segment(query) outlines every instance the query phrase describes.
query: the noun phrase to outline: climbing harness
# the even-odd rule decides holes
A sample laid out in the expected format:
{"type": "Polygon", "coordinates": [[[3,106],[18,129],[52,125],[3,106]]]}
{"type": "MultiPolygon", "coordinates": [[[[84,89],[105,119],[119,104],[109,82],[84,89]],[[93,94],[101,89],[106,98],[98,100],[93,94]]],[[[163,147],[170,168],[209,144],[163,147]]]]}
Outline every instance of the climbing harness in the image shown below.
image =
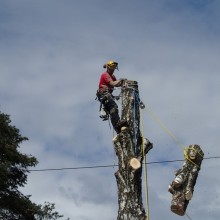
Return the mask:
{"type": "Polygon", "coordinates": [[[101,93],[97,90],[96,96],[95,100],[98,100],[100,102],[100,106],[99,109],[100,115],[99,117],[104,121],[109,120],[109,118],[110,112],[106,109],[105,108],[104,104],[108,103],[109,101],[110,95],[112,99],[118,101],[120,99],[121,95],[120,93],[118,96],[114,96],[107,91],[103,93],[101,93]]]}
{"type": "Polygon", "coordinates": [[[109,114],[105,109],[104,107],[104,103],[108,101],[107,98],[107,94],[108,96],[107,92],[102,94],[97,90],[96,95],[95,101],[96,100],[98,100],[100,102],[100,106],[99,109],[100,115],[99,117],[104,121],[109,119],[109,114]]]}

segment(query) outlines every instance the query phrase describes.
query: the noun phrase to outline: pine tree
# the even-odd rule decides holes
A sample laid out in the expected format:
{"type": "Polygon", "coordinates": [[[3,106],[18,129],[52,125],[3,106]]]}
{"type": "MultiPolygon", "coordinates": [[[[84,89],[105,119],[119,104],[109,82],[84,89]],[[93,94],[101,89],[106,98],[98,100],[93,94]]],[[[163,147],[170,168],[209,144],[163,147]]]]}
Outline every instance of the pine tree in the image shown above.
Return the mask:
{"type": "Polygon", "coordinates": [[[19,191],[19,187],[24,187],[27,182],[28,167],[32,167],[37,165],[38,161],[34,156],[23,154],[19,151],[20,144],[25,141],[29,138],[21,136],[19,129],[18,129],[10,124],[11,122],[9,115],[4,114],[0,111],[0,219],[9,220],[47,220],[51,219],[55,220],[62,217],[64,217],[54,210],[55,208],[54,204],[46,203],[46,201],[44,205],[38,205],[34,203],[30,200],[30,195],[24,195],[19,191]]]}

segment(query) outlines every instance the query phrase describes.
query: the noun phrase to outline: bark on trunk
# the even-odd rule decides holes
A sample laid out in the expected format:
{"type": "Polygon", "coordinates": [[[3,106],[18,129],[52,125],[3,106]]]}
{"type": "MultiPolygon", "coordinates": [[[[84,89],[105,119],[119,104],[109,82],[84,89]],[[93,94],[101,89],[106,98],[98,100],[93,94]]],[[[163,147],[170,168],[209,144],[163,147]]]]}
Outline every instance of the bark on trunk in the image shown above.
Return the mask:
{"type": "Polygon", "coordinates": [[[203,158],[204,154],[202,150],[199,145],[190,145],[189,147],[185,149],[184,155],[186,159],[184,163],[183,164],[182,168],[176,171],[176,176],[174,180],[169,186],[169,191],[172,195],[171,207],[171,211],[178,215],[183,216],[184,215],[188,205],[189,201],[192,198],[194,189],[203,158]]]}
{"type": "Polygon", "coordinates": [[[118,203],[119,207],[118,212],[118,220],[146,220],[146,214],[143,206],[142,197],[142,166],[143,156],[145,154],[154,146],[148,140],[142,138],[140,130],[140,112],[139,107],[140,103],[138,87],[138,83],[135,81],[126,80],[123,85],[121,93],[122,97],[122,110],[121,121],[127,121],[127,125],[121,128],[121,131],[113,140],[115,151],[118,158],[119,168],[115,175],[117,181],[118,191],[118,203]],[[142,144],[144,139],[144,154],[142,150],[142,144]]]}

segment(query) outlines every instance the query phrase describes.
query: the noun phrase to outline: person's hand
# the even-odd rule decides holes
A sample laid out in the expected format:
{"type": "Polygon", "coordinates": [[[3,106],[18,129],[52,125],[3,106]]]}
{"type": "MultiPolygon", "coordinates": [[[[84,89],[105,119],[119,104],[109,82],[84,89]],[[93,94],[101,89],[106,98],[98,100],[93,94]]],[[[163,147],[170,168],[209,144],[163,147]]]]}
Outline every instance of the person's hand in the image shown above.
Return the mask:
{"type": "Polygon", "coordinates": [[[120,78],[119,81],[119,85],[122,86],[123,84],[127,79],[125,78],[120,78]]]}

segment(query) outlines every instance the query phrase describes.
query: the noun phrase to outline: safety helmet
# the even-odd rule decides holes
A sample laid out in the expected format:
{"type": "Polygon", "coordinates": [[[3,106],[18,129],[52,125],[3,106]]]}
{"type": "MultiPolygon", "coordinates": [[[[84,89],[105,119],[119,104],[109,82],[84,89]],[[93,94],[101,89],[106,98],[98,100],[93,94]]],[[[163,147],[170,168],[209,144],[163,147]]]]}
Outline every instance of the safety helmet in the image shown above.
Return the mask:
{"type": "Polygon", "coordinates": [[[112,69],[113,70],[118,69],[118,63],[114,61],[110,60],[112,61],[109,61],[102,67],[106,68],[107,66],[108,69],[112,69]]]}

